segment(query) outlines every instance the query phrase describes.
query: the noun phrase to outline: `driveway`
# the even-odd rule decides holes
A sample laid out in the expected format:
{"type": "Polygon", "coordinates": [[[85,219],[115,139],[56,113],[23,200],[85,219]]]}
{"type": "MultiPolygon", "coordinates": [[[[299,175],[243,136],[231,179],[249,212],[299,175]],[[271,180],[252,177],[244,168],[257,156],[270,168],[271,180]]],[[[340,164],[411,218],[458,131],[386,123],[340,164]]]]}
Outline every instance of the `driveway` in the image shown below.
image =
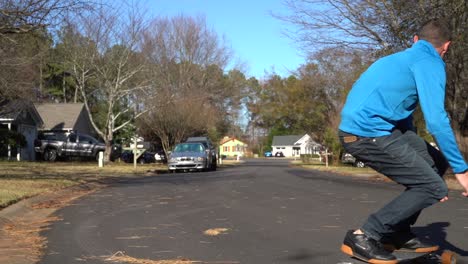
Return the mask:
{"type": "MultiPolygon", "coordinates": [[[[73,204],[57,212],[56,216],[63,220],[54,223],[44,234],[48,240],[48,246],[40,264],[86,263],[158,263],[162,260],[170,260],[164,263],[243,263],[261,264],[284,263],[359,263],[342,254],[339,250],[344,234],[348,229],[358,227],[367,215],[399,193],[403,188],[393,183],[343,176],[291,167],[286,160],[257,159],[246,161],[243,165],[221,169],[215,172],[166,174],[155,177],[122,181],[78,200],[73,204]]],[[[429,236],[443,248],[452,250],[468,259],[468,200],[455,191],[448,202],[436,205],[424,211],[415,229],[420,234],[429,236]]]]}

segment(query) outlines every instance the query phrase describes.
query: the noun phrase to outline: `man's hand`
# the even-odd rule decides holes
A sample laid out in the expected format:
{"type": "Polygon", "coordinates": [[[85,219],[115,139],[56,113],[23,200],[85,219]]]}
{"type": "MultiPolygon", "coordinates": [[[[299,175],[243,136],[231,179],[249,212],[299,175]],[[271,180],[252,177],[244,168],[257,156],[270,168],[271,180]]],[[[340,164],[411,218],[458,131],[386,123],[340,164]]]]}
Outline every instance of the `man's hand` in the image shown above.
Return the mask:
{"type": "Polygon", "coordinates": [[[462,186],[464,188],[464,192],[462,192],[462,195],[466,197],[468,197],[468,171],[466,171],[463,173],[455,174],[456,177],[458,181],[462,186]]]}

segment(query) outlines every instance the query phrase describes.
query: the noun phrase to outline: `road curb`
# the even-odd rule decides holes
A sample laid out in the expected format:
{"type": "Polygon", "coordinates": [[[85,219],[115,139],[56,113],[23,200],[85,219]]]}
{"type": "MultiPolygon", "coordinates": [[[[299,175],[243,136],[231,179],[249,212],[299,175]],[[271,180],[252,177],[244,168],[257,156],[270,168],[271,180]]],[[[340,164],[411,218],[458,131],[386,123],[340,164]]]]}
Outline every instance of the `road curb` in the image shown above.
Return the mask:
{"type": "Polygon", "coordinates": [[[68,203],[59,203],[64,200],[69,201],[80,197],[105,186],[103,183],[91,182],[79,184],[52,192],[37,195],[20,201],[5,208],[0,211],[0,263],[19,264],[32,264],[36,263],[41,254],[42,244],[38,245],[34,244],[26,238],[18,234],[26,233],[30,236],[35,237],[40,237],[40,231],[51,223],[57,219],[50,216],[68,203]],[[25,228],[27,232],[16,232],[25,228]]]}

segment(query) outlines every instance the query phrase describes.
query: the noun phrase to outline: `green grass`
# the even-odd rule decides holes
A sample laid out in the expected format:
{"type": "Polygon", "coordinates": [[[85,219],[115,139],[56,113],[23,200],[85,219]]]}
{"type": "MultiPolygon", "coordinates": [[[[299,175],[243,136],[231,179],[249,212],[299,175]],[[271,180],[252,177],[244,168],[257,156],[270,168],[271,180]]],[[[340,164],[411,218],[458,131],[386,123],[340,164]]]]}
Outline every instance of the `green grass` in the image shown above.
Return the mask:
{"type": "Polygon", "coordinates": [[[167,166],[158,164],[146,164],[142,165],[138,164],[135,170],[133,164],[119,163],[114,163],[106,164],[103,168],[99,168],[95,162],[84,162],[80,161],[72,162],[56,162],[52,163],[44,162],[16,162],[0,161],[0,209],[23,199],[34,196],[38,194],[50,192],[82,183],[109,178],[139,176],[148,174],[152,174],[156,170],[163,170],[167,166]]]}

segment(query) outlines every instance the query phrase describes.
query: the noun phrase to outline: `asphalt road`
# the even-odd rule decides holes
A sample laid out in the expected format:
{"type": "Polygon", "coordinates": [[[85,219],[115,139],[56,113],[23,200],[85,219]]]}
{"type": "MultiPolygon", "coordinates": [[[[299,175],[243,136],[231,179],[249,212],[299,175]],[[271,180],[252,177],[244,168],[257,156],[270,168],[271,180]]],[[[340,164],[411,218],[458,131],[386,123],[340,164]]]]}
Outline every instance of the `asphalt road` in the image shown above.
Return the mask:
{"type": "MultiPolygon", "coordinates": [[[[245,263],[250,264],[295,263],[360,263],[342,254],[339,249],[346,230],[360,226],[365,217],[400,192],[402,188],[395,184],[296,168],[288,166],[288,160],[246,160],[243,165],[221,169],[215,172],[166,174],[129,181],[122,181],[83,198],[56,213],[64,220],[55,223],[44,234],[48,240],[48,247],[40,264],[87,263],[125,263],[110,261],[112,256],[127,256],[135,259],[166,260],[184,259],[206,263],[245,263]],[[224,232],[213,236],[205,234],[207,230],[224,232]]],[[[461,196],[460,192],[452,192],[448,202],[436,205],[424,211],[415,228],[416,233],[428,236],[445,249],[451,250],[460,255],[459,260],[468,259],[468,199],[461,196]]]]}

